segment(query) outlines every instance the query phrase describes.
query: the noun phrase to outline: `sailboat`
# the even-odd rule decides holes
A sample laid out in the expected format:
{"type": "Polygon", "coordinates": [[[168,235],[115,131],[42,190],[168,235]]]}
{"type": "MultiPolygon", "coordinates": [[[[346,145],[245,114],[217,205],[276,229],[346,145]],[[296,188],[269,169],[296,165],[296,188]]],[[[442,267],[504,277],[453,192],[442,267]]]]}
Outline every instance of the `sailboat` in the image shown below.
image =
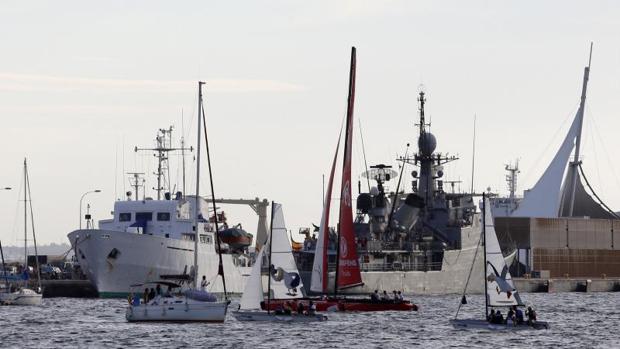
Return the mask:
{"type": "Polygon", "coordinates": [[[9,283],[6,274],[3,252],[2,255],[2,264],[5,282],[5,287],[4,292],[0,292],[0,304],[9,305],[40,305],[42,301],[40,272],[33,218],[32,204],[30,194],[30,185],[27,167],[27,160],[24,158],[24,241],[25,247],[23,279],[23,286],[14,286],[9,283]],[[35,251],[35,262],[37,281],[37,291],[27,287],[29,278],[28,267],[27,238],[28,234],[28,207],[30,208],[31,224],[32,228],[33,240],[35,251]]]}
{"type": "MultiPolygon", "coordinates": [[[[454,319],[450,320],[451,324],[456,328],[463,329],[515,330],[540,329],[549,329],[549,323],[542,321],[502,321],[493,321],[492,316],[496,309],[505,309],[506,313],[513,309],[525,306],[514,284],[500,248],[494,226],[492,213],[490,207],[489,199],[483,193],[481,236],[480,242],[483,246],[483,255],[485,268],[484,277],[485,295],[485,319],[458,319],[458,315],[462,305],[467,303],[464,293],[454,319]]],[[[527,310],[531,312],[531,308],[527,310]]]]}
{"type": "MultiPolygon", "coordinates": [[[[417,306],[406,300],[375,300],[368,298],[348,298],[339,296],[338,291],[363,285],[360,269],[353,219],[351,181],[352,146],[356,72],[356,48],[352,47],[350,68],[347,113],[345,128],[345,136],[341,188],[340,195],[339,224],[336,265],[333,293],[329,295],[328,286],[328,260],[327,256],[328,248],[330,204],[332,199],[333,182],[340,144],[340,135],[339,135],[326,192],[317,245],[313,265],[311,285],[311,290],[324,296],[315,300],[318,311],[329,311],[333,310],[346,311],[356,311],[417,310],[417,306]]],[[[271,306],[280,306],[283,300],[275,300],[271,306]]]]}
{"type": "Polygon", "coordinates": [[[289,242],[282,209],[282,205],[272,202],[270,232],[266,242],[261,249],[248,279],[240,303],[239,311],[233,312],[233,316],[240,321],[273,321],[296,322],[310,322],[327,320],[326,316],[319,314],[287,315],[280,312],[271,311],[269,307],[272,297],[276,297],[280,300],[289,300],[297,309],[298,302],[303,303],[306,309],[310,309],[310,302],[303,299],[302,289],[303,285],[294,260],[289,242]],[[266,311],[261,310],[261,304],[264,300],[262,277],[262,268],[265,255],[267,253],[268,277],[268,291],[266,311]]]}
{"type": "MultiPolygon", "coordinates": [[[[157,284],[159,290],[161,286],[168,286],[168,292],[156,296],[141,303],[139,295],[129,298],[130,303],[126,312],[126,318],[128,322],[145,321],[171,321],[224,322],[230,302],[228,299],[222,259],[222,250],[219,235],[215,233],[219,258],[218,274],[222,279],[224,294],[224,301],[219,301],[202,287],[198,290],[198,256],[199,242],[198,233],[206,221],[200,214],[200,200],[196,200],[196,205],[194,215],[194,262],[191,275],[167,276],[161,276],[163,280],[146,284],[134,285],[142,287],[149,284],[157,284]],[[181,292],[173,293],[175,289],[182,289],[184,281],[191,279],[192,287],[181,292]]],[[[206,147],[211,189],[211,193],[216,231],[219,231],[217,209],[215,202],[214,188],[205,118],[202,97],[202,86],[205,82],[199,82],[197,146],[196,198],[199,198],[201,140],[202,122],[204,121],[206,147]]]]}

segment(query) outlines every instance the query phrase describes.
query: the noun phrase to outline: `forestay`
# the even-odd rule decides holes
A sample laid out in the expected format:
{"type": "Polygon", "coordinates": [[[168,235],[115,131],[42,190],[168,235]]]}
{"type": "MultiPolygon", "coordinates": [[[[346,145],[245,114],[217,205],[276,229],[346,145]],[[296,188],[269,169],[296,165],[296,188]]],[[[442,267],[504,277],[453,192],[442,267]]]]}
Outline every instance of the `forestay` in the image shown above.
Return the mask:
{"type": "Polygon", "coordinates": [[[486,272],[485,276],[488,305],[493,307],[502,306],[523,305],[520,297],[515,288],[498,241],[494,226],[488,198],[485,198],[484,206],[486,207],[484,216],[485,234],[486,272]]]}

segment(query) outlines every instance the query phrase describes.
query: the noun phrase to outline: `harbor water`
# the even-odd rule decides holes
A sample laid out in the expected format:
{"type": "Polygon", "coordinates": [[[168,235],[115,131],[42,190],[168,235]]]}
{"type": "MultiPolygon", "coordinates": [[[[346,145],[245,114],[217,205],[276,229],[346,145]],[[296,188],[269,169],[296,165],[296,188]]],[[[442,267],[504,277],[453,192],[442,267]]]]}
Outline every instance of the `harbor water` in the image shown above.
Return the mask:
{"type": "MultiPolygon", "coordinates": [[[[522,294],[526,303],[535,305],[539,319],[549,321],[551,330],[511,332],[468,331],[452,329],[447,320],[454,317],[460,296],[421,296],[412,298],[421,308],[418,312],[354,313],[330,313],[328,322],[304,324],[238,322],[229,314],[224,324],[173,324],[165,323],[137,324],[125,322],[126,301],[119,299],[84,299],[58,298],[44,299],[41,307],[0,306],[0,348],[24,347],[35,348],[109,347],[114,348],[141,347],[192,348],[196,347],[245,348],[395,348],[418,346],[428,348],[446,348],[561,347],[570,348],[597,347],[601,348],[620,347],[618,328],[620,324],[620,293],[571,293],[541,294],[522,294]]],[[[468,297],[468,303],[462,307],[459,318],[483,317],[484,299],[478,295],[468,297]]]]}

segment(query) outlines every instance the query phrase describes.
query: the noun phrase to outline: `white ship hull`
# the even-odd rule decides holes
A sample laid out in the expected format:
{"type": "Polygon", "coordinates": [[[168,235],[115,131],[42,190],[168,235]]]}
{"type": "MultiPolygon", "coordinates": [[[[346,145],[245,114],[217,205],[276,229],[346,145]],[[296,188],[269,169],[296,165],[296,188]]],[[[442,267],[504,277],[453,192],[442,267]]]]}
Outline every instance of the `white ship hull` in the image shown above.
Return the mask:
{"type": "MultiPolygon", "coordinates": [[[[178,275],[184,272],[189,273],[194,261],[194,241],[168,238],[146,234],[141,234],[97,229],[72,231],[68,236],[83,271],[99,292],[100,297],[123,297],[129,294],[131,285],[152,281],[159,280],[160,275],[178,275]],[[119,252],[113,254],[114,249],[119,252]]],[[[200,278],[204,275],[211,283],[208,288],[211,293],[223,293],[223,286],[221,278],[217,276],[218,270],[218,256],[213,245],[201,243],[198,256],[198,274],[200,278]]],[[[242,293],[244,287],[245,279],[250,271],[249,267],[235,265],[232,255],[228,254],[222,254],[227,291],[231,293],[242,293]]]]}

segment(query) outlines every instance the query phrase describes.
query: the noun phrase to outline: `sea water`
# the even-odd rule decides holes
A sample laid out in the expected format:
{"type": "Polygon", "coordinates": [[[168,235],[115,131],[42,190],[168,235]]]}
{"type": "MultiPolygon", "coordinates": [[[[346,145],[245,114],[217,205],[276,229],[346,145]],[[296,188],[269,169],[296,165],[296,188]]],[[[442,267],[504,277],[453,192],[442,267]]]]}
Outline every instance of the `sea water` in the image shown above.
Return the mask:
{"type": "MultiPolygon", "coordinates": [[[[539,319],[550,322],[551,330],[513,331],[494,332],[483,330],[455,330],[449,323],[449,319],[454,318],[461,296],[411,296],[412,301],[420,306],[418,312],[328,313],[329,321],[313,323],[266,323],[238,322],[229,314],[224,324],[127,323],[125,319],[126,299],[82,299],[60,298],[44,299],[42,306],[21,307],[13,306],[0,306],[0,348],[25,347],[63,348],[80,347],[99,347],[122,348],[133,347],[194,348],[198,347],[243,348],[399,348],[419,346],[425,348],[502,348],[506,347],[589,348],[620,348],[620,293],[566,293],[540,294],[521,294],[524,301],[535,308],[539,319]]],[[[478,295],[467,297],[468,303],[461,308],[459,318],[482,318],[484,314],[484,297],[478,295]]]]}

